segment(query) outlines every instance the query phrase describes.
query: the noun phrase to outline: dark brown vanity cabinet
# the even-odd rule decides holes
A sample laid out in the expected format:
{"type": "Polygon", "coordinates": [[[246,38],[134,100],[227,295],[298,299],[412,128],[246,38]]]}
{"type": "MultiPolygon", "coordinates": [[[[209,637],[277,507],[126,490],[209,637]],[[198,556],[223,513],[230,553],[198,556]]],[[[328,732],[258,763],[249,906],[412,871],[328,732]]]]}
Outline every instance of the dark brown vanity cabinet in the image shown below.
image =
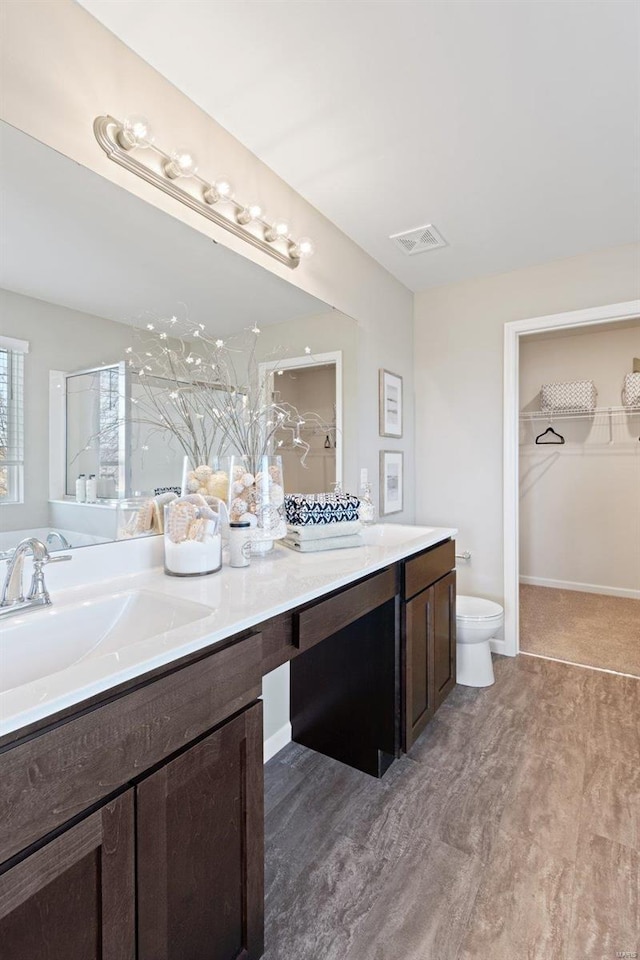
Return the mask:
{"type": "Polygon", "coordinates": [[[263,814],[262,703],[256,700],[261,688],[262,647],[260,634],[236,643],[15,745],[0,756],[0,931],[1,960],[242,960],[257,960],[263,953],[264,818],[263,814]]]}
{"type": "Polygon", "coordinates": [[[135,921],[134,790],[130,789],[66,831],[0,876],[0,955],[7,960],[135,960],[135,921]]]}
{"type": "Polygon", "coordinates": [[[137,789],[138,960],[257,960],[263,953],[262,927],[264,856],[263,844],[262,705],[256,704],[141,782],[137,789]]]}
{"type": "Polygon", "coordinates": [[[456,679],[456,625],[455,602],[456,589],[455,572],[455,546],[453,541],[449,541],[405,561],[403,575],[403,697],[404,727],[403,748],[408,750],[455,685],[456,679]]]}
{"type": "Polygon", "coordinates": [[[250,636],[240,635],[45,721],[42,726],[23,730],[0,746],[0,957],[9,960],[259,960],[263,952],[264,841],[261,684],[263,674],[291,660],[291,718],[294,740],[380,778],[399,754],[410,747],[455,683],[455,582],[453,541],[447,541],[263,623],[250,636]]]}

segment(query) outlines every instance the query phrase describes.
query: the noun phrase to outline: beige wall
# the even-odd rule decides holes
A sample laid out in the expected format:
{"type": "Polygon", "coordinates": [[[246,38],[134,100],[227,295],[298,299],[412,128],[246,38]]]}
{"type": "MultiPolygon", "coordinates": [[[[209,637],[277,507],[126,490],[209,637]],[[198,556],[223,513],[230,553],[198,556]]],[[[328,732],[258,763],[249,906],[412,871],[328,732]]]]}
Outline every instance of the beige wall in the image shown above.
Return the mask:
{"type": "Polygon", "coordinates": [[[359,368],[357,464],[368,468],[371,478],[378,475],[378,451],[386,446],[377,429],[377,369],[383,366],[405,377],[405,439],[394,446],[405,451],[407,482],[404,513],[394,519],[407,521],[413,518],[413,395],[412,294],[220,126],[88,14],[70,0],[6,0],[1,6],[0,54],[2,94],[0,104],[3,119],[225,245],[255,261],[359,321],[359,368]],[[228,171],[240,196],[260,197],[269,210],[289,219],[297,236],[312,236],[318,253],[294,272],[203,218],[110,161],[96,143],[92,130],[94,117],[107,113],[121,118],[135,112],[150,117],[159,145],[189,144],[198,156],[202,173],[228,171]]]}
{"type": "MultiPolygon", "coordinates": [[[[593,418],[559,419],[552,425],[565,439],[565,445],[535,445],[535,437],[546,429],[548,420],[522,421],[520,434],[520,573],[525,582],[617,593],[640,594],[640,415],[617,415],[611,418],[611,433],[607,414],[598,414],[593,418]]],[[[598,392],[597,408],[620,407],[624,374],[632,371],[633,357],[640,353],[640,323],[620,329],[594,328],[593,332],[540,340],[523,337],[520,346],[520,409],[540,410],[540,384],[568,380],[593,379],[598,392]]]]}
{"type": "Polygon", "coordinates": [[[459,568],[459,590],[501,600],[503,596],[502,409],[503,401],[503,330],[505,322],[640,298],[640,245],[628,245],[504,274],[437,288],[415,295],[416,458],[416,521],[459,526],[458,545],[473,552],[472,562],[459,568]]]}

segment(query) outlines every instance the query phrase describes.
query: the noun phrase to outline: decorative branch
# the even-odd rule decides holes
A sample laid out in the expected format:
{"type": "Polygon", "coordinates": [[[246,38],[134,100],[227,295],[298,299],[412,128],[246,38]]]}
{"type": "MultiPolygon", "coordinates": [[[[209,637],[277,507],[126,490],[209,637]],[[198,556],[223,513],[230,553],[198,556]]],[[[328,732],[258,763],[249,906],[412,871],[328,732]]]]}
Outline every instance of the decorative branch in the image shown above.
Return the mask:
{"type": "MultiPolygon", "coordinates": [[[[269,373],[261,375],[256,351],[261,330],[256,326],[229,340],[207,336],[204,324],[180,324],[175,316],[168,319],[148,322],[145,329],[134,328],[134,341],[126,350],[126,360],[136,392],[127,419],[132,425],[148,427],[153,434],[160,433],[175,441],[194,467],[211,463],[213,458],[233,454],[246,456],[254,469],[261,455],[277,453],[283,445],[282,432],[291,432],[292,445],[299,453],[303,467],[311,447],[300,435],[300,428],[310,422],[322,428],[325,422],[314,412],[299,413],[295,406],[278,398],[270,388],[272,376],[279,370],[275,349],[266,359],[271,360],[269,373]]],[[[108,432],[118,429],[119,422],[108,425],[108,432]]],[[[104,431],[89,440],[104,439],[104,431]]]]}

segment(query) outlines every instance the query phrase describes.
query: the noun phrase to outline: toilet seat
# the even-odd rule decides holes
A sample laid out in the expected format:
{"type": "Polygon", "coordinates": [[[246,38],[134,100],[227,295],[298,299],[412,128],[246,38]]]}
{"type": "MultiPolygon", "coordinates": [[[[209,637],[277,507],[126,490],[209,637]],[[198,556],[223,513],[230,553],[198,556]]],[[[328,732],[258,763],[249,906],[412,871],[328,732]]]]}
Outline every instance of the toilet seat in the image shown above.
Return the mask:
{"type": "Polygon", "coordinates": [[[480,622],[487,625],[502,618],[504,612],[502,606],[495,602],[483,598],[458,595],[456,599],[456,617],[467,622],[480,622]]]}

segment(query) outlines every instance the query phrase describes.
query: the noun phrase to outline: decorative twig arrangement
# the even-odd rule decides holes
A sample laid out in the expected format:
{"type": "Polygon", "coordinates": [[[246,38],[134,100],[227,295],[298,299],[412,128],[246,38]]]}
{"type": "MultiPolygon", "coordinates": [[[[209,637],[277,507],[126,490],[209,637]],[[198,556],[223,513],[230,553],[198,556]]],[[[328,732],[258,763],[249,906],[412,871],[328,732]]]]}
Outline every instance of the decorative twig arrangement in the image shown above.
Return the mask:
{"type": "Polygon", "coordinates": [[[256,353],[260,330],[257,326],[239,336],[224,340],[208,336],[202,323],[179,335],[179,321],[173,317],[147,324],[145,329],[138,332],[135,344],[127,348],[127,363],[140,388],[132,399],[131,421],[174,438],[193,466],[211,463],[214,457],[235,454],[246,456],[251,464],[256,464],[261,456],[277,452],[284,442],[275,435],[291,431],[291,445],[299,450],[303,466],[311,446],[300,436],[301,428],[309,423],[323,427],[323,420],[313,412],[300,413],[292,404],[277,400],[271,386],[271,378],[278,366],[272,362],[269,374],[261,375],[256,353]]]}

